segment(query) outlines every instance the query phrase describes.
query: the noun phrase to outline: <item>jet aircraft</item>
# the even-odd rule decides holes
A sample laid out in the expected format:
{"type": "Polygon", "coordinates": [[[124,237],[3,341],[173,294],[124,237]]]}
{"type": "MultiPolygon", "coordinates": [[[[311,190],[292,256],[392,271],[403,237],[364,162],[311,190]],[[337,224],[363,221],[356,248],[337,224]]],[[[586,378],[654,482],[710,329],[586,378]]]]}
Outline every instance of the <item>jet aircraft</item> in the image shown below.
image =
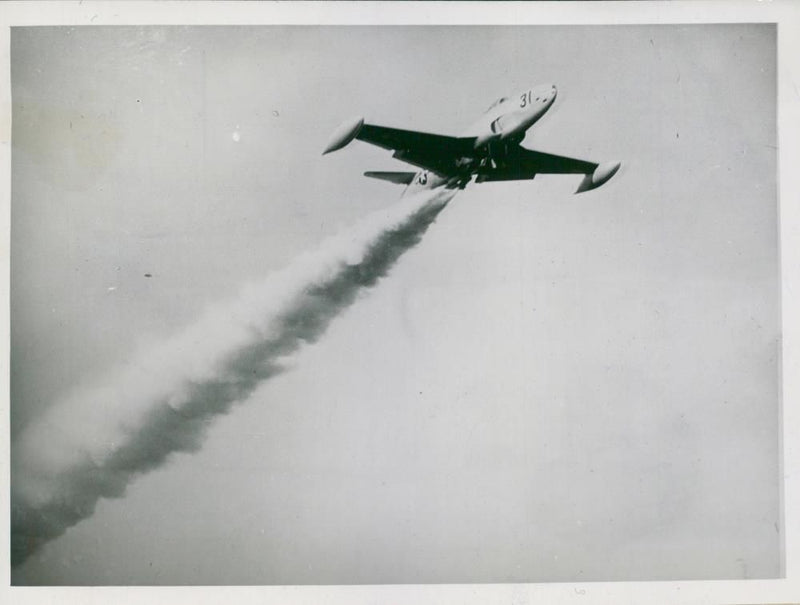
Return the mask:
{"type": "Polygon", "coordinates": [[[442,186],[462,189],[475,178],[475,182],[533,179],[538,174],[580,174],[585,175],[575,193],[589,191],[606,183],[620,168],[620,162],[598,163],[535,151],[521,146],[526,133],[552,106],[557,96],[556,85],[546,84],[529,88],[509,97],[502,97],[493,103],[474,124],[459,137],[455,137],[387,127],[365,123],[363,117],[351,120],[341,125],[334,133],[322,155],[341,149],[355,139],[393,151],[393,156],[420,169],[416,172],[364,172],[365,176],[407,185],[404,194],[442,186]]]}

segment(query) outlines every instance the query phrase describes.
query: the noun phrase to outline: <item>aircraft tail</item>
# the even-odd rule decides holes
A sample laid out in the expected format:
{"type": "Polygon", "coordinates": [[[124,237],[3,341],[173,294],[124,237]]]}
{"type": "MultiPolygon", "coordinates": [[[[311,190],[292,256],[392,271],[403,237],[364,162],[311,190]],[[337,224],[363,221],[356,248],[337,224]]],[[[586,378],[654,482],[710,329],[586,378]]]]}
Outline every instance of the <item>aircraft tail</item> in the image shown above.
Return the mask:
{"type": "Polygon", "coordinates": [[[410,185],[415,176],[415,172],[392,172],[368,171],[363,174],[368,177],[375,178],[398,184],[410,185]]]}

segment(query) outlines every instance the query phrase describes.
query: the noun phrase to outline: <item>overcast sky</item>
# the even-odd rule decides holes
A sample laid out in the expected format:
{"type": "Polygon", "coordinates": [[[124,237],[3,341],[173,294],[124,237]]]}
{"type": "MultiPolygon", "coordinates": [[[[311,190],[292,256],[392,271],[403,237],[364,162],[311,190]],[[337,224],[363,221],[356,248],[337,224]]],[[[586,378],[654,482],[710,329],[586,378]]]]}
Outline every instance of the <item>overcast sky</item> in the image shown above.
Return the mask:
{"type": "Polygon", "coordinates": [[[375,210],[393,205],[402,189],[360,176],[364,170],[403,169],[385,151],[360,143],[322,158],[329,133],[354,114],[378,124],[456,135],[497,97],[534,84],[556,83],[559,100],[525,140],[527,147],[599,161],[623,160],[623,170],[597,191],[573,196],[579,177],[540,176],[532,182],[474,185],[458,195],[386,277],[341,313],[320,340],[293,355],[290,370],[264,382],[245,402],[210,424],[201,451],[171,456],[166,465],[133,481],[123,498],[100,501],[96,512],[12,571],[13,583],[70,584],[484,582],[776,577],[780,569],[778,434],[779,301],[776,180],[775,29],[770,26],[313,28],[15,28],[12,32],[13,155],[12,162],[12,441],[54,404],[92,387],[143,352],[195,325],[209,306],[236,299],[240,291],[375,210]]]}

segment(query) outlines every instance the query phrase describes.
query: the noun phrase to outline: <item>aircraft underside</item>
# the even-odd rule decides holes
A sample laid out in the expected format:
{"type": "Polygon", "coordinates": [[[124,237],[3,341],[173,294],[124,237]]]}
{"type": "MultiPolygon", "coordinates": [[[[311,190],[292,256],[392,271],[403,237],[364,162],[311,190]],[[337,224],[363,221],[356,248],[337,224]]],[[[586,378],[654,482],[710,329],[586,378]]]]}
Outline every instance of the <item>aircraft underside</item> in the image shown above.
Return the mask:
{"type": "Polygon", "coordinates": [[[356,139],[390,150],[395,158],[417,167],[420,172],[366,172],[364,175],[408,186],[407,191],[443,186],[462,189],[475,178],[475,182],[519,180],[530,180],[539,174],[579,174],[584,176],[575,193],[593,190],[606,182],[619,170],[620,162],[598,163],[536,151],[521,146],[527,130],[549,109],[556,97],[556,86],[545,85],[528,89],[520,94],[499,99],[473,127],[468,136],[455,137],[367,124],[362,118],[343,124],[334,134],[323,154],[340,149],[356,139]]]}

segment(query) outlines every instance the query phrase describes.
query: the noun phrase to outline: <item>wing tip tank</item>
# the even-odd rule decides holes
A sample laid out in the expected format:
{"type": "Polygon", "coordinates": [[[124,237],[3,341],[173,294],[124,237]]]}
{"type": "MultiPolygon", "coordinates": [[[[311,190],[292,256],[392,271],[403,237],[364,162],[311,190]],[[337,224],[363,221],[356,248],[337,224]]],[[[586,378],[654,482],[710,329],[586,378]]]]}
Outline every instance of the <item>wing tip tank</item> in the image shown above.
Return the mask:
{"type": "Polygon", "coordinates": [[[336,151],[344,147],[356,138],[364,123],[363,117],[358,117],[347,121],[340,125],[332,135],[328,144],[322,154],[323,155],[336,151]]]}
{"type": "Polygon", "coordinates": [[[597,188],[604,184],[608,181],[617,173],[621,166],[621,162],[608,162],[598,165],[595,169],[593,173],[585,175],[578,188],[575,192],[576,194],[592,190],[597,188]]]}

